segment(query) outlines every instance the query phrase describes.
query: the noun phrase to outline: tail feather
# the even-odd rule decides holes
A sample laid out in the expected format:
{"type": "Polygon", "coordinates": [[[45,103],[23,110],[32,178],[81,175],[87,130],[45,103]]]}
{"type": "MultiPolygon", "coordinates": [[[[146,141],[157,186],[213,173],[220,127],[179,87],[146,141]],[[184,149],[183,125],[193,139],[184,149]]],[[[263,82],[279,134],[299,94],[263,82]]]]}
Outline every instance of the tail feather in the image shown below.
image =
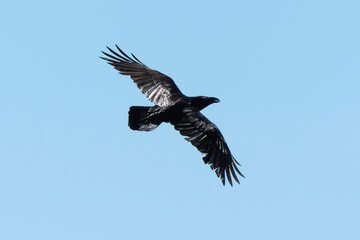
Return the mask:
{"type": "Polygon", "coordinates": [[[133,106],[131,106],[129,112],[129,120],[128,124],[129,126],[132,130],[145,131],[151,131],[155,129],[162,122],[155,121],[151,118],[152,116],[151,107],[133,106]]]}

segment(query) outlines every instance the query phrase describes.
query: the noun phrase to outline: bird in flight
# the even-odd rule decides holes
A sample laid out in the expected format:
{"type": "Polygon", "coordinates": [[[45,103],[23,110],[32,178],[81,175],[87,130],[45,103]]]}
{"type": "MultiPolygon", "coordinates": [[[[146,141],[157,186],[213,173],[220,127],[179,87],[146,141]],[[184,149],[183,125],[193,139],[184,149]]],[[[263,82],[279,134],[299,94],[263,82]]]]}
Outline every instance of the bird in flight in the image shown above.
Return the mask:
{"type": "Polygon", "coordinates": [[[238,184],[239,181],[236,173],[244,177],[236,165],[240,165],[232,155],[219,129],[199,111],[213,103],[218,103],[219,99],[212,97],[199,96],[195,97],[184,96],[171,78],[159,72],[148,67],[132,54],[131,57],[126,54],[116,45],[118,52],[117,52],[108,47],[107,48],[111,53],[101,52],[107,57],[100,57],[105,60],[123,75],[129,75],[133,81],[145,96],[156,105],[150,107],[140,106],[130,106],[128,126],[133,130],[144,131],[152,131],[164,121],[173,125],[175,129],[179,131],[181,135],[186,136],[186,140],[196,147],[201,153],[205,154],[203,158],[204,163],[210,165],[211,169],[215,171],[216,175],[221,178],[223,185],[225,185],[225,176],[232,187],[232,176],[238,184]]]}

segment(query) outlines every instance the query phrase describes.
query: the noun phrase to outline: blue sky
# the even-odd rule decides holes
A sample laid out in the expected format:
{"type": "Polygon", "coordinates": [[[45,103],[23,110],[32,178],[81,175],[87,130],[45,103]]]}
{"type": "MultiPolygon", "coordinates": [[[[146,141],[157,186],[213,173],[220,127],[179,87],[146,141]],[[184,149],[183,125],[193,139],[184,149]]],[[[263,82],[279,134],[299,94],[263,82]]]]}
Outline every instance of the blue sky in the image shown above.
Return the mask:
{"type": "Polygon", "coordinates": [[[62,239],[261,239],[360,239],[360,177],[360,67],[359,1],[282,1],[116,1],[8,1],[1,4],[0,13],[1,40],[0,107],[0,239],[53,240],[62,239]],[[153,132],[132,132],[127,125],[127,109],[133,105],[146,106],[151,104],[140,92],[128,77],[122,76],[100,59],[100,51],[116,44],[127,52],[132,52],[147,65],[171,76],[184,94],[215,96],[222,100],[203,111],[222,131],[246,178],[233,187],[225,186],[201,160],[201,154],[169,125],[162,125],[153,132]]]}

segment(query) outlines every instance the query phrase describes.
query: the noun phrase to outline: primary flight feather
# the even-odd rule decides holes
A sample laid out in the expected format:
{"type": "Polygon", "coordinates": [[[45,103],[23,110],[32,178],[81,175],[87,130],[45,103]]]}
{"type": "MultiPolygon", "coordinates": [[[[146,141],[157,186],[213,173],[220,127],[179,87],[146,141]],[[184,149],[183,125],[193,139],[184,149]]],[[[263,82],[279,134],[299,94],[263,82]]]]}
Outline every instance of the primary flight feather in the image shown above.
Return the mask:
{"type": "Polygon", "coordinates": [[[171,78],[161,73],[146,66],[131,53],[132,58],[126,54],[116,45],[118,52],[107,47],[110,53],[102,52],[106,57],[100,57],[105,60],[123,75],[129,75],[134,82],[141,91],[155,106],[149,107],[131,106],[129,112],[129,126],[132,130],[147,131],[153,130],[163,122],[168,122],[173,125],[175,129],[179,131],[181,135],[186,136],[186,140],[196,147],[200,152],[204,154],[203,161],[210,166],[225,186],[225,175],[232,187],[232,177],[239,183],[237,174],[244,177],[237,167],[239,164],[232,155],[221,133],[217,127],[200,112],[204,108],[213,103],[219,102],[218,98],[201,96],[195,97],[188,97],[181,93],[179,89],[171,78]]]}

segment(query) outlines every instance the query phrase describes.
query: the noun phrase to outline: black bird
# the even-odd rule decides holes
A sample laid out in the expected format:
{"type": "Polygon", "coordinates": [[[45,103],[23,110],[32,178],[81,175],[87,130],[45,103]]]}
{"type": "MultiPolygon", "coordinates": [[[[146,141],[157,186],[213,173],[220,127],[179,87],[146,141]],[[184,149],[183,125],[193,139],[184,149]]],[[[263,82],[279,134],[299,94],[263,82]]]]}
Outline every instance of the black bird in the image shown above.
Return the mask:
{"type": "Polygon", "coordinates": [[[119,53],[107,47],[112,54],[101,52],[109,58],[100,57],[105,60],[123,75],[129,75],[140,90],[155,105],[151,107],[134,106],[130,107],[129,114],[129,126],[132,130],[145,131],[152,131],[163,122],[168,122],[173,125],[175,129],[179,131],[181,135],[187,136],[186,140],[196,147],[201,153],[205,154],[203,161],[210,165],[225,186],[225,174],[232,187],[232,181],[231,176],[239,183],[236,171],[240,176],[244,177],[235,164],[239,164],[232,155],[219,129],[200,112],[204,108],[213,103],[218,103],[219,99],[212,97],[199,96],[195,97],[188,97],[182,94],[172,79],[164,74],[150,68],[145,65],[133,55],[130,57],[126,54],[116,45],[119,53]]]}

